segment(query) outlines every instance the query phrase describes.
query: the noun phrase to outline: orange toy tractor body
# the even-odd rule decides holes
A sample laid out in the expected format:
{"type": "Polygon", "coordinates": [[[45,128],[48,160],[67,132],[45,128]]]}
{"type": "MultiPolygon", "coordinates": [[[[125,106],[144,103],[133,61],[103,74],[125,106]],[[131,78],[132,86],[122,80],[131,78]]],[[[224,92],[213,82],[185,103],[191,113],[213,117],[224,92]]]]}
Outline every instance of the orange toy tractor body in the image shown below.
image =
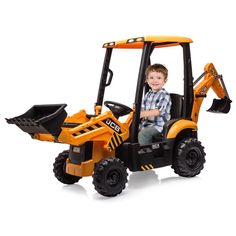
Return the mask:
{"type": "Polygon", "coordinates": [[[107,43],[103,45],[106,51],[94,115],[87,114],[85,110],[81,110],[72,116],[68,116],[64,109],[67,104],[45,105],[35,105],[23,115],[6,120],[11,124],[15,124],[25,132],[29,133],[32,138],[45,141],[65,143],[70,146],[69,150],[59,154],[54,164],[54,172],[57,179],[63,183],[68,184],[76,183],[81,178],[85,176],[93,176],[93,182],[97,191],[104,196],[116,196],[124,189],[127,181],[127,167],[131,171],[144,171],[160,167],[171,165],[178,175],[188,177],[192,177],[200,173],[205,161],[205,152],[197,137],[197,122],[201,104],[210,87],[220,99],[215,99],[209,111],[219,113],[229,113],[231,101],[227,92],[222,76],[218,74],[212,63],[205,65],[204,72],[197,80],[193,81],[191,64],[190,47],[191,39],[183,37],[167,36],[147,36],[120,41],[107,43]],[[139,128],[141,104],[143,93],[148,90],[145,81],[145,69],[150,63],[150,57],[153,50],[158,47],[182,46],[183,50],[184,72],[184,95],[170,94],[172,103],[171,112],[171,120],[166,123],[164,127],[163,135],[148,145],[142,146],[138,143],[137,137],[139,128]],[[106,87],[110,85],[113,73],[109,67],[112,51],[121,48],[137,48],[142,49],[142,54],[137,83],[133,109],[116,102],[103,100],[106,87]],[[121,122],[118,117],[127,115],[126,121],[121,122]],[[110,110],[102,113],[103,104],[110,110]]]}

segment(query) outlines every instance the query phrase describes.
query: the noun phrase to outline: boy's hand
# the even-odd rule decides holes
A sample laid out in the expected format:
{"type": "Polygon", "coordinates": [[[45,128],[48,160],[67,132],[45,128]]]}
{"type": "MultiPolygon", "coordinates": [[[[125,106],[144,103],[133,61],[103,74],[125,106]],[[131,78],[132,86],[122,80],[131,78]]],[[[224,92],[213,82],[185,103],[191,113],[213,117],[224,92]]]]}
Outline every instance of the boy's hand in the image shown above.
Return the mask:
{"type": "Polygon", "coordinates": [[[145,111],[141,111],[140,116],[140,118],[148,117],[153,116],[159,116],[160,115],[160,111],[158,109],[154,109],[154,110],[145,111]]]}

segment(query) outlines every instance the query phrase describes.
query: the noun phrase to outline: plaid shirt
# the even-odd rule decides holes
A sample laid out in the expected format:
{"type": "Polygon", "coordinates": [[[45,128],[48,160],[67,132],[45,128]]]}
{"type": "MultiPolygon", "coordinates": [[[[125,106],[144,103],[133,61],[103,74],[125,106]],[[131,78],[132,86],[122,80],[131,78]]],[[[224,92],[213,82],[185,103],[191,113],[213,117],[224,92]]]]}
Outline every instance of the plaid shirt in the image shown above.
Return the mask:
{"type": "Polygon", "coordinates": [[[163,127],[166,122],[170,120],[171,116],[170,118],[171,100],[170,95],[166,90],[162,88],[159,92],[154,92],[151,90],[145,94],[142,104],[141,111],[146,111],[150,110],[157,109],[161,112],[159,116],[147,117],[143,118],[141,125],[141,129],[145,127],[155,127],[160,133],[163,131],[163,127]]]}

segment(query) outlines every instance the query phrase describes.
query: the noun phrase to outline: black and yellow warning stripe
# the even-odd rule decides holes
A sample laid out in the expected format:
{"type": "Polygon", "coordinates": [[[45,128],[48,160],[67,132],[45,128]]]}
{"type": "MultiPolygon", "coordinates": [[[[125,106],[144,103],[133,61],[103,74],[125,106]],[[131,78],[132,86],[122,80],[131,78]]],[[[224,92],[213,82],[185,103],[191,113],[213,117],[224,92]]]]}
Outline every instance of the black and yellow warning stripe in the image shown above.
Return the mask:
{"type": "Polygon", "coordinates": [[[92,125],[81,130],[75,133],[73,133],[73,136],[77,136],[82,134],[87,133],[96,129],[100,128],[102,126],[98,124],[93,124],[95,125],[92,125]]]}
{"type": "Polygon", "coordinates": [[[144,170],[149,170],[154,168],[154,166],[150,164],[146,164],[148,165],[143,165],[141,166],[141,170],[146,171],[144,170]]]}
{"type": "Polygon", "coordinates": [[[114,132],[113,136],[112,136],[110,141],[108,145],[109,145],[110,149],[113,150],[120,145],[123,141],[122,137],[118,134],[115,132],[114,132]]]}

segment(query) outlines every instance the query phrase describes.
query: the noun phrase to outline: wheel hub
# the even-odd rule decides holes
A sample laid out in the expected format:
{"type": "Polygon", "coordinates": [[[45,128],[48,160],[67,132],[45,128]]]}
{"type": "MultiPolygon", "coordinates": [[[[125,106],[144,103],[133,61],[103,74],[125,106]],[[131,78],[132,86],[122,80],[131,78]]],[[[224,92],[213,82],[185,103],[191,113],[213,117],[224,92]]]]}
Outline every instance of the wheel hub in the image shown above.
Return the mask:
{"type": "Polygon", "coordinates": [[[120,182],[121,178],[121,177],[120,173],[116,170],[113,170],[109,172],[107,176],[107,182],[110,186],[114,186],[118,184],[120,182]]]}
{"type": "Polygon", "coordinates": [[[187,156],[186,161],[190,168],[194,169],[194,168],[198,167],[200,158],[201,158],[201,152],[196,148],[194,148],[190,150],[187,156]]]}

